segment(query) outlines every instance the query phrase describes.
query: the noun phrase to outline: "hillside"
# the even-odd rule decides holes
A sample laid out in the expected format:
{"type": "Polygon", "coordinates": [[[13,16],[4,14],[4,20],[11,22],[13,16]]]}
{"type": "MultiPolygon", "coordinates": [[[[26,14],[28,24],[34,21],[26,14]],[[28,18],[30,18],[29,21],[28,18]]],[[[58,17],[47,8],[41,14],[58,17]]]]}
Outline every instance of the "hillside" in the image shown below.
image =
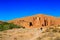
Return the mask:
{"type": "Polygon", "coordinates": [[[60,40],[60,18],[55,17],[41,14],[37,14],[37,15],[30,16],[22,18],[18,18],[18,19],[11,20],[7,22],[0,21],[0,40],[60,40]]]}
{"type": "Polygon", "coordinates": [[[20,18],[13,20],[7,22],[15,24],[18,25],[20,25],[26,28],[38,28],[42,27],[55,26],[59,26],[60,24],[60,18],[55,17],[42,14],[36,14],[38,15],[29,16],[22,18],[20,18]]]}

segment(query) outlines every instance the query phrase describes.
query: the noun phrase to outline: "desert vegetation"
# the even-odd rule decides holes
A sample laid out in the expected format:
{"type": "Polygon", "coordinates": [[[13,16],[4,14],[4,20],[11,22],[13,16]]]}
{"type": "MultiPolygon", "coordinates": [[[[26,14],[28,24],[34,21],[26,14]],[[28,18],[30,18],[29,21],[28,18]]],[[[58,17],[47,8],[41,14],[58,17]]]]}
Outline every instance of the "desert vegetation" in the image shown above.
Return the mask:
{"type": "Polygon", "coordinates": [[[0,31],[9,30],[9,29],[18,28],[24,28],[21,26],[19,26],[12,23],[4,22],[0,21],[1,22],[0,25],[0,31]]]}

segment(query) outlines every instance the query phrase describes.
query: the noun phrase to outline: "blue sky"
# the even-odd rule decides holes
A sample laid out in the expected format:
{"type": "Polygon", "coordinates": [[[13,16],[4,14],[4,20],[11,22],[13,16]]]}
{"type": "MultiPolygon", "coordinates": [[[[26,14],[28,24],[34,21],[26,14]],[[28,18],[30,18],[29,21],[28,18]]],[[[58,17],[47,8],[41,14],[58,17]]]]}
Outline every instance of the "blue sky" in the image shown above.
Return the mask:
{"type": "Polygon", "coordinates": [[[44,14],[53,16],[60,17],[60,0],[0,0],[0,20],[5,20],[3,21],[11,20],[17,18],[26,17],[24,16],[29,16],[37,14],[44,14]]]}

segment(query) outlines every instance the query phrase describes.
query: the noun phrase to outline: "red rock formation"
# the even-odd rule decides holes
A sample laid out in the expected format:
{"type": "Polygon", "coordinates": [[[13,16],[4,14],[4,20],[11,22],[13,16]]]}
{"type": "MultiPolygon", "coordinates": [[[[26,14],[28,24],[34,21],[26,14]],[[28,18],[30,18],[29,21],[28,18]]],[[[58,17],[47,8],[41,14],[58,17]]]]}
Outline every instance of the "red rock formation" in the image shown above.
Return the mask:
{"type": "Polygon", "coordinates": [[[54,16],[49,16],[41,14],[36,15],[23,18],[17,19],[10,21],[8,22],[13,23],[17,25],[20,25],[27,28],[34,28],[47,27],[52,26],[56,26],[60,25],[60,18],[52,17],[54,16]]]}

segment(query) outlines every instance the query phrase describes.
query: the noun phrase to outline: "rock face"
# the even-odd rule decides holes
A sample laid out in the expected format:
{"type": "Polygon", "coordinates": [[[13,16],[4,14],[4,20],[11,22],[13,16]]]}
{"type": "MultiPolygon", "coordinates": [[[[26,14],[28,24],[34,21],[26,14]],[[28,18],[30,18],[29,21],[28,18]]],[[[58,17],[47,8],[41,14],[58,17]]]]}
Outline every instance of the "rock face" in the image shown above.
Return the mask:
{"type": "Polygon", "coordinates": [[[13,23],[17,25],[20,25],[26,28],[38,28],[43,27],[56,26],[60,26],[60,18],[52,17],[54,16],[49,16],[41,14],[37,14],[37,15],[25,17],[26,18],[22,18],[9,21],[9,23],[13,23]]]}

